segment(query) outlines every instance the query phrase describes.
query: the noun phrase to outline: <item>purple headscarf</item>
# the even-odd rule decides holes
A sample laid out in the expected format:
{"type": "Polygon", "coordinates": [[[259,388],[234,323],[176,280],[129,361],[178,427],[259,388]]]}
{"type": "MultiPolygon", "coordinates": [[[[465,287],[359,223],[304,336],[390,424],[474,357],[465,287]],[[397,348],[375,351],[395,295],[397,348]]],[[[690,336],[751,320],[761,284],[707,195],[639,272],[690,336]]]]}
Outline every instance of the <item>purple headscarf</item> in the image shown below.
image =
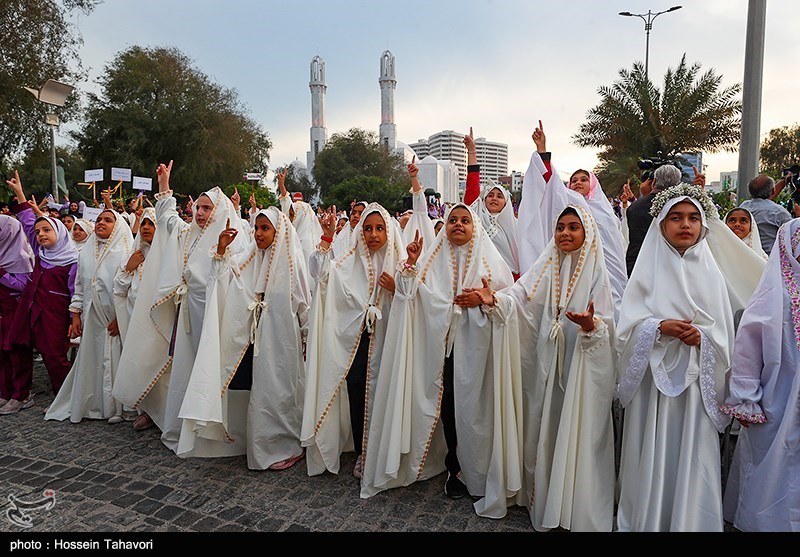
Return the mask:
{"type": "Polygon", "coordinates": [[[53,266],[68,266],[77,261],[78,257],[78,252],[72,240],[66,227],[59,219],[55,219],[47,216],[43,216],[36,219],[35,223],[44,220],[49,222],[57,234],[57,239],[55,245],[50,248],[45,248],[39,245],[39,257],[45,262],[53,266]]]}
{"type": "Polygon", "coordinates": [[[33,253],[21,224],[17,219],[6,215],[0,215],[0,268],[8,273],[13,274],[29,273],[33,271],[34,258],[33,253]]]}

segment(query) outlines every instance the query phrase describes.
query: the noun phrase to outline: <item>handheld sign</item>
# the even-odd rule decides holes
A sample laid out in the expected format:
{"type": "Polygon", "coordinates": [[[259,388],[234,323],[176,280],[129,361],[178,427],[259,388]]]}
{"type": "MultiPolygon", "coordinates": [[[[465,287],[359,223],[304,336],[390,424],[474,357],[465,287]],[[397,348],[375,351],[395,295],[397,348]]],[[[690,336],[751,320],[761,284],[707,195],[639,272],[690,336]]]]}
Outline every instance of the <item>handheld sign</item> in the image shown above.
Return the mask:
{"type": "Polygon", "coordinates": [[[116,181],[131,182],[131,169],[121,168],[111,167],[111,180],[116,181]]]}
{"type": "Polygon", "coordinates": [[[83,218],[88,220],[94,222],[102,211],[102,209],[91,207],[85,207],[83,211],[83,218]]]}
{"type": "Polygon", "coordinates": [[[132,185],[132,189],[152,191],[152,178],[144,177],[134,176],[132,185]]]}
{"type": "Polygon", "coordinates": [[[103,181],[103,168],[97,169],[85,170],[84,175],[85,173],[84,182],[99,182],[103,181]]]}
{"type": "Polygon", "coordinates": [[[250,180],[259,181],[263,178],[261,173],[245,173],[243,177],[247,180],[250,180]]]}

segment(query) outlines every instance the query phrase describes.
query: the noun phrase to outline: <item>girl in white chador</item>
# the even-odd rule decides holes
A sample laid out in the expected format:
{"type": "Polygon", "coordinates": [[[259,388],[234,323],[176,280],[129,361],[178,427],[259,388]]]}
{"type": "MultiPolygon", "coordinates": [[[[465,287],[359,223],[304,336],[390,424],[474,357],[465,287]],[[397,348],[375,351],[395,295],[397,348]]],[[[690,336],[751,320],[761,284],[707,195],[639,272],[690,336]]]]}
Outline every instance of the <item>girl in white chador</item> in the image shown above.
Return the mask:
{"type": "Polygon", "coordinates": [[[480,293],[469,291],[486,281],[495,289],[513,284],[510,270],[481,225],[479,217],[462,202],[447,210],[444,230],[422,257],[424,243],[419,237],[407,247],[408,257],[397,277],[397,294],[387,333],[387,340],[370,415],[366,462],[361,493],[362,499],[383,491],[434,477],[446,469],[445,494],[453,499],[469,494],[482,498],[474,505],[479,515],[500,518],[506,514],[506,498],[513,497],[521,487],[521,405],[518,376],[512,376],[505,346],[492,347],[492,325],[480,307],[480,293]]]}
{"type": "MultiPolygon", "coordinates": [[[[111,209],[102,212],[98,215],[94,232],[87,241],[79,256],[74,295],[70,307],[72,313],[71,338],[82,337],[75,361],[61,389],[46,413],[45,419],[62,420],[68,418],[75,424],[84,418],[97,419],[108,419],[109,423],[122,423],[123,404],[112,396],[112,388],[118,369],[122,344],[113,296],[113,288],[116,271],[128,259],[133,243],[133,238],[127,221],[111,209]]],[[[111,206],[110,193],[104,192],[104,200],[107,207],[111,206]]]]}
{"type": "Polygon", "coordinates": [[[296,233],[288,218],[274,206],[257,212],[253,220],[254,240],[247,251],[232,257],[227,247],[238,233],[234,227],[220,233],[209,282],[204,326],[199,349],[181,410],[182,428],[178,449],[178,456],[204,456],[211,444],[217,444],[216,454],[228,445],[234,454],[246,452],[249,469],[283,470],[295,464],[303,455],[300,439],[302,416],[304,371],[303,348],[311,296],[309,291],[305,258],[296,233]],[[246,426],[241,423],[242,407],[246,408],[246,426]]]}
{"type": "Polygon", "coordinates": [[[307,262],[311,255],[315,250],[318,241],[322,232],[317,215],[309,203],[303,201],[301,196],[296,200],[291,198],[285,187],[285,181],[287,170],[277,174],[277,178],[279,187],[279,202],[283,213],[288,216],[296,231],[307,262]]]}
{"type": "Polygon", "coordinates": [[[94,231],[94,223],[84,218],[76,219],[70,234],[76,247],[79,253],[84,245],[85,245],[88,238],[94,231]]]}
{"type": "MultiPolygon", "coordinates": [[[[323,239],[318,250],[311,255],[309,272],[316,285],[311,311],[307,348],[305,398],[301,439],[303,446],[307,447],[308,475],[318,475],[326,470],[338,474],[341,453],[354,449],[357,455],[354,476],[361,478],[363,443],[366,429],[365,418],[375,376],[379,367],[395,288],[394,273],[401,256],[403,245],[399,224],[379,204],[371,203],[366,208],[353,232],[354,238],[351,247],[333,259],[329,241],[323,239]]],[[[336,206],[323,217],[323,234],[330,239],[336,224],[336,206]]]]}
{"type": "MultiPolygon", "coordinates": [[[[151,247],[156,229],[156,216],[154,208],[148,207],[135,215],[135,219],[133,227],[136,231],[132,252],[129,259],[122,264],[118,270],[114,282],[114,300],[121,337],[124,349],[128,328],[143,277],[144,263],[151,247]]],[[[147,429],[155,424],[145,412],[141,412],[133,422],[133,428],[137,430],[147,429]]]]}
{"type": "Polygon", "coordinates": [[[618,395],[625,412],[619,480],[621,490],[617,518],[619,531],[719,531],[723,530],[719,432],[723,431],[731,420],[719,408],[724,399],[725,376],[730,367],[734,336],[733,315],[753,293],[764,262],[721,222],[709,194],[697,186],[682,184],[665,189],[654,198],[650,214],[654,216],[626,291],[618,325],[617,347],[620,355],[618,395]]]}
{"type": "Polygon", "coordinates": [[[742,426],[737,440],[724,498],[724,515],[737,529],[750,532],[783,531],[800,531],[800,461],[797,457],[799,446],[797,425],[800,419],[800,299],[798,284],[800,277],[800,220],[794,218],[780,227],[763,277],[743,314],[736,337],[731,373],[728,379],[729,392],[722,410],[739,420],[742,426]]]}
{"type": "Polygon", "coordinates": [[[510,193],[507,189],[495,183],[489,178],[490,184],[482,189],[480,197],[472,203],[471,207],[480,217],[483,228],[498,250],[511,271],[516,280],[521,275],[517,239],[517,219],[514,214],[513,205],[510,193]]]}
{"type": "Polygon", "coordinates": [[[331,244],[332,254],[334,258],[336,258],[348,251],[352,246],[355,240],[354,230],[360,220],[362,214],[368,204],[366,201],[357,201],[352,204],[349,215],[348,222],[340,231],[335,234],[333,243],[331,244]]]}
{"type": "Polygon", "coordinates": [[[747,208],[738,207],[729,211],[725,217],[725,224],[750,248],[766,261],[769,255],[763,250],[761,242],[758,228],[751,212],[747,208]]]}
{"type": "Polygon", "coordinates": [[[184,222],[176,211],[176,202],[169,187],[170,166],[161,164],[158,168],[159,191],[155,208],[158,231],[144,264],[141,283],[129,325],[117,379],[114,386],[114,396],[126,404],[147,413],[162,431],[161,441],[173,451],[177,450],[181,425],[178,415],[202,334],[206,289],[211,269],[211,255],[220,233],[229,225],[242,231],[231,246],[232,253],[238,253],[248,247],[248,224],[238,216],[230,199],[217,186],[199,196],[192,207],[194,215],[191,223],[184,222]]]}
{"type": "Polygon", "coordinates": [[[581,206],[568,206],[558,218],[553,238],[535,264],[511,287],[493,294],[489,289],[480,289],[484,304],[494,307],[490,315],[495,324],[495,342],[516,347],[510,354],[514,366],[521,368],[524,415],[524,455],[525,489],[517,500],[528,507],[534,529],[541,531],[559,527],[574,531],[612,531],[615,485],[612,403],[615,383],[615,367],[613,301],[597,225],[589,212],[581,206]]]}
{"type": "Polygon", "coordinates": [[[618,320],[620,305],[628,280],[625,261],[626,245],[621,229],[621,224],[596,177],[591,172],[584,170],[574,171],[566,188],[552,163],[548,170],[539,154],[546,152],[546,139],[540,122],[532,136],[538,150],[532,154],[530,164],[523,180],[523,189],[519,212],[520,261],[524,272],[529,268],[542,252],[552,236],[555,221],[567,205],[581,206],[589,210],[596,222],[602,241],[605,262],[611,285],[614,303],[614,318],[618,320]],[[548,174],[548,181],[543,179],[548,174]]]}
{"type": "Polygon", "coordinates": [[[402,234],[404,245],[409,245],[419,234],[424,240],[424,245],[427,247],[433,245],[435,234],[433,223],[428,214],[427,203],[422,185],[418,177],[419,169],[414,163],[415,155],[407,168],[412,186],[411,190],[413,211],[405,226],[402,230],[402,234]]]}

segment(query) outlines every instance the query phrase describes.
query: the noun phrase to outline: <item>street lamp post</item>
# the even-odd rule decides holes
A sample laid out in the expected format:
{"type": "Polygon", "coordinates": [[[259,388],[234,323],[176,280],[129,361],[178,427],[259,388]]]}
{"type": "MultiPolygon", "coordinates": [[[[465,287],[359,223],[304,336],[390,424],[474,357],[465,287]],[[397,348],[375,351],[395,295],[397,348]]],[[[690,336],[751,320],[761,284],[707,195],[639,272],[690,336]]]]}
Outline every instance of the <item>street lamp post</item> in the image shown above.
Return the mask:
{"type": "Polygon", "coordinates": [[[649,10],[648,10],[647,14],[636,14],[629,12],[619,12],[619,15],[630,17],[639,17],[645,22],[646,40],[646,57],[645,64],[646,76],[649,81],[649,42],[650,32],[652,28],[653,21],[661,14],[672,12],[682,8],[679,4],[661,12],[653,13],[649,10]]]}
{"type": "MultiPolygon", "coordinates": [[[[40,89],[36,89],[23,87],[41,102],[47,105],[59,107],[63,107],[69,94],[74,90],[73,86],[53,80],[47,80],[40,89]]],[[[48,112],[46,116],[46,124],[50,127],[52,190],[53,197],[55,202],[59,201],[57,174],[57,166],[55,146],[55,130],[59,123],[58,115],[52,112],[48,112]]]]}

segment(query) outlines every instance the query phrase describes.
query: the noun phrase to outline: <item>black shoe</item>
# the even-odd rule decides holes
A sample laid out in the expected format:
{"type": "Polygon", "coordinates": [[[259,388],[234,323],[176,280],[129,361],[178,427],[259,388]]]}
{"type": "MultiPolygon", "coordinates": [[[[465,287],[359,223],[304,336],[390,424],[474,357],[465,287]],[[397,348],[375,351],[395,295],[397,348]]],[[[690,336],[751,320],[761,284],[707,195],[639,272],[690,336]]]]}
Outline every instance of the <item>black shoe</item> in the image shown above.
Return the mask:
{"type": "Polygon", "coordinates": [[[448,473],[444,488],[445,495],[452,499],[459,499],[466,495],[468,492],[466,485],[456,476],[448,472],[448,473]]]}

